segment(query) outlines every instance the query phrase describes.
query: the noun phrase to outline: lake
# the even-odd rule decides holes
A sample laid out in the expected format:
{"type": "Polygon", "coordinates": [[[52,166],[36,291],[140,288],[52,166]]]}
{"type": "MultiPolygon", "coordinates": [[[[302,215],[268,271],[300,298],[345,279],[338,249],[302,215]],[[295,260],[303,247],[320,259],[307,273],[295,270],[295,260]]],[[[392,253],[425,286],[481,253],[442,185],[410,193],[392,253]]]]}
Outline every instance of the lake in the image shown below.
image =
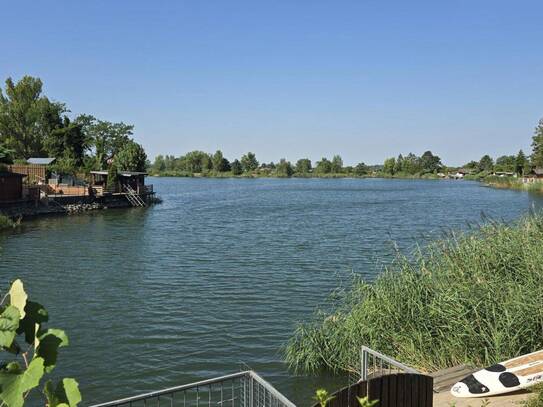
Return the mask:
{"type": "Polygon", "coordinates": [[[11,279],[23,278],[31,298],[44,304],[50,312],[50,326],[66,329],[71,340],[70,348],[62,348],[57,373],[78,378],[86,405],[246,369],[254,369],[293,401],[304,405],[320,384],[332,390],[335,381],[294,375],[283,365],[281,348],[291,335],[298,321],[305,321],[338,285],[347,284],[354,273],[372,280],[394,256],[395,246],[406,252],[452,229],[465,229],[488,218],[509,221],[543,204],[543,197],[518,191],[490,189],[470,181],[444,181],[357,179],[216,179],[148,178],[164,203],[147,209],[109,210],[82,215],[29,221],[21,231],[0,234],[0,275],[5,287],[11,279]]]}

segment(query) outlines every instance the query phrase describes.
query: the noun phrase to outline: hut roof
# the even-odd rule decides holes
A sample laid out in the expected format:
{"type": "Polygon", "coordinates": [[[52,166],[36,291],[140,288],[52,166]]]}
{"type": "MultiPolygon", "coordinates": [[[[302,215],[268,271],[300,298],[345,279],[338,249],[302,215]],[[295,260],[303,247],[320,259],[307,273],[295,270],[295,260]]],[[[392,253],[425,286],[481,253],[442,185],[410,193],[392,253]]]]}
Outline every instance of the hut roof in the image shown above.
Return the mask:
{"type": "Polygon", "coordinates": [[[30,158],[26,161],[30,164],[46,165],[50,165],[52,163],[56,160],[56,158],[46,157],[44,158],[30,158]]]}

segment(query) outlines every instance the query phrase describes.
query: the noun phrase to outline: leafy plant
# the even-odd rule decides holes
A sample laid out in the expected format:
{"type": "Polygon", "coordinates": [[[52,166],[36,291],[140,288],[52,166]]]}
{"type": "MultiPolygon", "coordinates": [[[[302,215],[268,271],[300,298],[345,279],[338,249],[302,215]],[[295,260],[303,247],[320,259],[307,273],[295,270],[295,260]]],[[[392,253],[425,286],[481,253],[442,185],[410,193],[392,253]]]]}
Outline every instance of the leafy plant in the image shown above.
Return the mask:
{"type": "Polygon", "coordinates": [[[370,401],[367,396],[365,397],[357,397],[360,407],[372,407],[378,404],[379,401],[378,400],[374,400],[370,401]]]}
{"type": "Polygon", "coordinates": [[[328,391],[324,389],[318,389],[315,394],[314,399],[318,402],[321,407],[326,407],[327,403],[334,399],[334,396],[329,395],[328,391]]]}
{"type": "Polygon", "coordinates": [[[543,407],[543,385],[539,385],[535,387],[534,391],[534,395],[530,397],[527,401],[525,401],[523,405],[526,407],[543,407]]]}
{"type": "MultiPolygon", "coordinates": [[[[48,321],[48,314],[44,307],[38,303],[28,300],[22,281],[18,279],[13,282],[8,293],[4,296],[0,306],[0,346],[2,350],[12,355],[14,359],[10,361],[3,357],[3,363],[0,367],[0,399],[3,405],[10,407],[22,407],[30,392],[38,386],[46,374],[50,374],[55,367],[59,348],[69,345],[68,338],[62,330],[50,328],[46,328],[44,324],[48,321]]],[[[69,377],[59,381],[55,386],[51,380],[46,381],[43,388],[45,403],[48,407],[75,407],[81,400],[77,382],[69,377]]]]}

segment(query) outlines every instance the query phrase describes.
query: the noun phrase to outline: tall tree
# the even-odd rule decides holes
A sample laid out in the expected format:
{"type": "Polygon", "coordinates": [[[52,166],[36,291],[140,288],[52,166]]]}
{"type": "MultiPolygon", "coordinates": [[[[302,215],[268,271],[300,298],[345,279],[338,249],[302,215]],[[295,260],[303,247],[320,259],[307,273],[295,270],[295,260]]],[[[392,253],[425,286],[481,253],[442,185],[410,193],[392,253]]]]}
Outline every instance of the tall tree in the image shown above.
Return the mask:
{"type": "Polygon", "coordinates": [[[383,166],[383,171],[385,174],[394,175],[394,173],[395,165],[396,161],[394,157],[393,157],[385,160],[383,166]]]}
{"type": "Polygon", "coordinates": [[[276,166],[275,171],[277,176],[280,177],[291,177],[294,171],[290,162],[283,158],[282,158],[276,166]]]}
{"type": "Polygon", "coordinates": [[[543,167],[543,119],[540,119],[537,126],[536,126],[532,140],[532,153],[531,157],[532,165],[539,167],[543,167]]]}
{"type": "Polygon", "coordinates": [[[515,162],[515,171],[518,175],[522,175],[528,172],[529,172],[529,162],[523,151],[524,150],[520,150],[516,157],[515,162]]]}
{"type": "Polygon", "coordinates": [[[231,164],[231,170],[233,175],[241,175],[243,172],[243,168],[239,160],[237,159],[235,159],[231,164]]]}
{"type": "Polygon", "coordinates": [[[434,155],[431,151],[427,151],[420,157],[420,164],[424,172],[436,172],[440,170],[443,165],[442,165],[440,157],[434,155]]]}
{"type": "Polygon", "coordinates": [[[254,153],[250,152],[249,152],[241,157],[241,164],[244,172],[250,172],[254,171],[258,168],[259,164],[254,153]]]}
{"type": "Polygon", "coordinates": [[[139,171],[141,172],[146,171],[146,166],[147,156],[142,146],[131,140],[125,144],[115,157],[113,163],[117,168],[118,170],[125,171],[139,171]]]}
{"type": "Polygon", "coordinates": [[[217,150],[213,156],[212,158],[212,162],[213,170],[218,172],[222,172],[229,171],[230,167],[230,165],[229,161],[225,158],[224,159],[223,153],[219,150],[217,150]]]}
{"type": "Polygon", "coordinates": [[[343,161],[340,155],[334,155],[331,162],[331,172],[334,173],[341,173],[343,169],[343,161]]]}
{"type": "Polygon", "coordinates": [[[492,171],[494,166],[494,162],[492,158],[488,155],[484,155],[480,160],[478,166],[478,168],[479,172],[488,171],[492,171]]]}
{"type": "Polygon", "coordinates": [[[332,172],[332,164],[327,158],[323,157],[321,160],[316,162],[315,171],[318,174],[327,174],[332,172]]]}
{"type": "Polygon", "coordinates": [[[61,103],[52,102],[46,97],[42,95],[42,81],[38,78],[25,76],[15,84],[10,77],[5,81],[5,95],[0,88],[0,141],[13,150],[16,158],[29,158],[33,156],[42,156],[46,153],[44,147],[45,140],[53,130],[62,126],[61,115],[67,111],[65,105],[61,103]]]}
{"type": "Polygon", "coordinates": [[[302,159],[299,159],[296,163],[295,168],[295,172],[301,174],[306,174],[310,172],[311,172],[312,167],[311,162],[311,160],[310,160],[306,158],[302,159]]]}
{"type": "Polygon", "coordinates": [[[361,162],[355,166],[354,171],[355,175],[360,176],[362,176],[368,174],[369,170],[368,166],[365,163],[361,162]]]}

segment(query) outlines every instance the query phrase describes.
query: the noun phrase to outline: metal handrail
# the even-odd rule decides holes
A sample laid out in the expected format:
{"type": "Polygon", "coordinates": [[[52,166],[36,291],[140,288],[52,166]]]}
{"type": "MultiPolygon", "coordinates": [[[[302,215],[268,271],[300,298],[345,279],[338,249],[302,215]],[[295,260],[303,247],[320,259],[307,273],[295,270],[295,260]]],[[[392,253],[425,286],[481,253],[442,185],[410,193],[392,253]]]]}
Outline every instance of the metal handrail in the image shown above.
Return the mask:
{"type": "Polygon", "coordinates": [[[374,350],[366,346],[361,346],[361,381],[366,381],[368,378],[370,367],[370,357],[373,357],[372,373],[378,375],[382,375],[383,370],[387,370],[389,374],[393,370],[397,370],[409,373],[420,373],[419,371],[400,362],[392,358],[374,350]]]}
{"type": "MultiPolygon", "coordinates": [[[[297,407],[270,384],[253,371],[244,371],[237,373],[231,374],[183,385],[171,387],[161,390],[107,402],[93,405],[90,407],[115,407],[123,405],[128,405],[132,407],[133,403],[144,401],[144,405],[147,400],[156,398],[160,400],[160,396],[171,396],[175,393],[201,389],[207,387],[211,388],[211,386],[238,379],[251,379],[257,382],[268,393],[274,397],[274,405],[284,407],[297,407]]],[[[253,395],[254,387],[251,382],[248,388],[249,395],[239,402],[242,407],[253,407],[254,393],[253,395]]]]}

